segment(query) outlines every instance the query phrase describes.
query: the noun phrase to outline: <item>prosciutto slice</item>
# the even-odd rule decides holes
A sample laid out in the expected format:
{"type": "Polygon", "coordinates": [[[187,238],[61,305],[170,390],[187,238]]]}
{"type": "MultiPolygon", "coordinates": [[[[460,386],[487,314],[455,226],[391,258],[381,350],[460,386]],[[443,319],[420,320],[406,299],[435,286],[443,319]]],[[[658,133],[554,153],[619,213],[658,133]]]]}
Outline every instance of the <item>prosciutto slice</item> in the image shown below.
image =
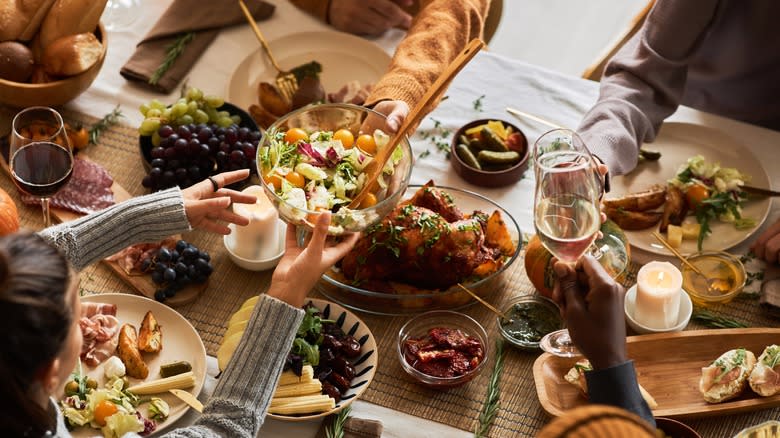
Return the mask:
{"type": "MultiPolygon", "coordinates": [[[[115,204],[114,195],[111,189],[113,179],[106,169],[96,163],[75,157],[71,178],[68,182],[50,201],[52,207],[65,209],[82,214],[87,214],[99,211],[115,204]]],[[[40,198],[22,193],[21,199],[25,204],[37,206],[40,202],[40,198]]]]}
{"type": "Polygon", "coordinates": [[[83,342],[81,356],[82,361],[92,368],[103,362],[115,352],[118,341],[119,322],[116,316],[116,306],[112,304],[96,303],[84,303],[82,310],[82,314],[79,323],[83,338],[83,342]]]}

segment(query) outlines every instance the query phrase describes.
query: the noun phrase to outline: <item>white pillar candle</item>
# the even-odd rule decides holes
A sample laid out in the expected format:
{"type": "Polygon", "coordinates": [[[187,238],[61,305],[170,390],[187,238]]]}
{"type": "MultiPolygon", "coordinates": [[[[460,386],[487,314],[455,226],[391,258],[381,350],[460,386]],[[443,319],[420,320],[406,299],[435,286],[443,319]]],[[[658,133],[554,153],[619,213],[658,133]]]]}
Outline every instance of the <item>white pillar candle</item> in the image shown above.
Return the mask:
{"type": "Polygon", "coordinates": [[[661,329],[670,328],[676,325],[678,318],[682,279],[681,273],[675,266],[668,262],[653,261],[643,266],[638,272],[637,279],[636,308],[634,312],[635,320],[639,323],[650,328],[661,329]]]}
{"type": "Polygon", "coordinates": [[[251,260],[261,260],[271,258],[279,253],[279,238],[278,213],[266,195],[263,188],[257,185],[246,187],[243,192],[257,197],[257,202],[253,204],[243,204],[237,203],[233,205],[233,212],[249,219],[249,224],[245,226],[235,226],[233,241],[233,252],[240,257],[251,260]]]}

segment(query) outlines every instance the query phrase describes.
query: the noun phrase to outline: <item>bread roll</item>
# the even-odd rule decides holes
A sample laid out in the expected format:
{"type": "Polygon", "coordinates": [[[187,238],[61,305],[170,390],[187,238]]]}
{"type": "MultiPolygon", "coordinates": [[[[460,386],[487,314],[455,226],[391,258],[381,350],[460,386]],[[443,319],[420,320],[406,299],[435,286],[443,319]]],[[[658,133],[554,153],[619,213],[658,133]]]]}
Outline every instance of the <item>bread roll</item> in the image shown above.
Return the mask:
{"type": "Polygon", "coordinates": [[[31,50],[21,43],[10,41],[0,43],[0,78],[16,82],[27,82],[33,73],[33,56],[31,50]]]}
{"type": "Polygon", "coordinates": [[[709,366],[702,368],[702,376],[699,383],[699,389],[705,400],[710,403],[719,403],[736,397],[742,393],[747,385],[747,380],[756,362],[755,355],[750,351],[740,348],[725,352],[709,366]]]}
{"type": "Polygon", "coordinates": [[[107,0],[56,0],[49,12],[46,16],[40,28],[40,41],[41,45],[44,49],[57,40],[65,36],[89,32],[93,32],[96,28],[106,4],[107,0]]]}
{"type": "Polygon", "coordinates": [[[0,3],[0,41],[16,40],[29,41],[37,32],[44,18],[55,0],[2,0],[0,3]]]}
{"type": "Polygon", "coordinates": [[[101,43],[97,39],[91,32],[81,33],[81,34],[66,36],[55,41],[45,48],[42,55],[42,61],[44,69],[48,74],[56,76],[73,76],[84,72],[97,62],[100,56],[102,49],[101,43]]]}
{"type": "Polygon", "coordinates": [[[749,384],[752,390],[758,394],[765,397],[772,396],[780,393],[780,346],[776,345],[767,346],[759,357],[755,366],[749,376],[749,384]]]}

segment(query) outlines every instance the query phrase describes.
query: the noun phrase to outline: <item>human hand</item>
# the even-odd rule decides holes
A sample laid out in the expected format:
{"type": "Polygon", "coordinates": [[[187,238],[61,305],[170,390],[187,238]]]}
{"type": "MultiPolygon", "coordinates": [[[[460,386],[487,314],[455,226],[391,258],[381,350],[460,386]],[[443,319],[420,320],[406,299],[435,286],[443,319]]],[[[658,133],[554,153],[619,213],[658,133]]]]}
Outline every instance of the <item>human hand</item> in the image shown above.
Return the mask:
{"type": "Polygon", "coordinates": [[[625,289],[613,280],[596,260],[591,255],[585,255],[577,262],[576,271],[572,265],[562,262],[556,261],[553,267],[557,278],[554,285],[553,298],[560,305],[573,342],[589,360],[595,369],[602,369],[617,365],[627,360],[626,347],[626,333],[623,308],[625,289]]]}
{"type": "Polygon", "coordinates": [[[182,190],[186,215],[191,226],[211,232],[226,235],[230,233],[230,229],[219,221],[228,222],[243,226],[249,223],[248,219],[234,213],[228,209],[232,202],[253,204],[257,201],[257,197],[222,187],[246,179],[249,175],[249,169],[221,173],[204,180],[199,183],[182,190]],[[215,190],[214,184],[216,184],[218,190],[215,190]]]}
{"type": "Polygon", "coordinates": [[[367,117],[361,129],[364,132],[372,132],[376,129],[380,129],[388,133],[393,134],[397,132],[410,112],[410,108],[406,102],[399,100],[386,100],[376,104],[373,109],[386,117],[382,120],[373,120],[376,116],[372,114],[367,117]]]}
{"type": "Polygon", "coordinates": [[[331,25],[338,30],[351,33],[377,36],[394,27],[409,28],[413,17],[400,8],[410,6],[414,0],[331,0],[328,12],[328,18],[331,25]]]}
{"type": "Polygon", "coordinates": [[[330,222],[330,213],[321,213],[318,218],[311,238],[304,249],[297,245],[296,230],[294,226],[288,225],[286,237],[286,250],[273,274],[268,295],[286,302],[295,307],[301,307],[308,293],[325,271],[346,255],[354,246],[360,234],[352,234],[341,237],[341,241],[327,241],[327,233],[330,222]]]}
{"type": "Polygon", "coordinates": [[[750,249],[757,258],[765,260],[768,263],[776,263],[780,262],[780,220],[778,220],[761,234],[753,244],[750,249]]]}

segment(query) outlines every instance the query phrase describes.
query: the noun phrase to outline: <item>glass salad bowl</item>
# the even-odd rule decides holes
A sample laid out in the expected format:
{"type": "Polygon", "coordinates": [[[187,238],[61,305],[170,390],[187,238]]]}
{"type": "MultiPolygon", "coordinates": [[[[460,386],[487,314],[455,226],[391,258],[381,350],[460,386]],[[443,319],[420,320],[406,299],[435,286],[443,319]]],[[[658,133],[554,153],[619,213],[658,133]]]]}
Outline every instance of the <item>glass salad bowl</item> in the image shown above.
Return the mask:
{"type": "Polygon", "coordinates": [[[315,104],[294,111],[280,118],[265,131],[258,149],[257,165],[266,193],[284,221],[290,224],[311,229],[319,215],[326,211],[332,212],[329,234],[336,235],[352,232],[360,232],[379,221],[396,206],[408,185],[413,163],[413,156],[408,138],[404,137],[384,168],[374,188],[357,209],[351,209],[346,207],[360,190],[367,177],[366,167],[373,160],[373,156],[389,139],[385,116],[370,109],[348,104],[315,104]]]}
{"type": "MultiPolygon", "coordinates": [[[[388,315],[414,314],[434,310],[450,310],[463,308],[473,303],[473,298],[458,286],[454,285],[445,290],[422,289],[411,285],[397,282],[374,282],[370,285],[355,283],[345,276],[337,266],[325,273],[315,287],[317,291],[331,300],[349,308],[375,314],[388,315]]],[[[476,276],[462,282],[466,287],[484,299],[491,301],[497,292],[505,288],[510,277],[507,273],[518,258],[523,240],[522,232],[514,218],[503,208],[489,199],[476,193],[454,188],[437,186],[452,197],[456,206],[464,213],[469,214],[477,210],[489,215],[496,211],[500,213],[514,246],[514,251],[510,256],[505,256],[500,267],[493,273],[481,278],[476,276]]],[[[407,188],[402,198],[404,200],[411,198],[421,187],[412,185],[407,188]]]]}

